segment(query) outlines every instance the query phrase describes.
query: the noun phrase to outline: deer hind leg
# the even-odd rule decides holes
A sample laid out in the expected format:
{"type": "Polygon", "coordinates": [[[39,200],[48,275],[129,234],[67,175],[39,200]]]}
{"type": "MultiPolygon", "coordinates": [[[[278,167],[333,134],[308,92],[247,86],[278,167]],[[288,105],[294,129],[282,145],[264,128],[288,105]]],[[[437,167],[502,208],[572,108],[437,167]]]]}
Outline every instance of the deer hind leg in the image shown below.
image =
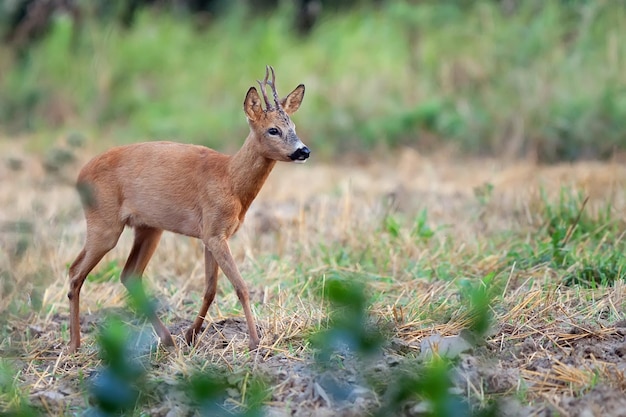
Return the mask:
{"type": "Polygon", "coordinates": [[[70,289],[68,293],[68,297],[70,301],[70,340],[69,351],[74,352],[80,347],[80,323],[79,312],[80,308],[79,304],[80,292],[85,279],[91,271],[105,255],[116,245],[123,228],[123,224],[111,225],[96,225],[88,219],[88,223],[86,239],[84,247],[69,269],[70,289]]]}
{"type": "Polygon", "coordinates": [[[217,239],[209,239],[205,244],[213,255],[219,266],[227,277],[235,289],[237,295],[243,308],[247,324],[250,337],[249,346],[251,350],[255,350],[258,346],[260,341],[257,331],[255,321],[251,311],[248,289],[239,271],[233,258],[226,240],[217,239]]]}
{"type": "Polygon", "coordinates": [[[121,275],[121,281],[124,285],[133,295],[140,304],[139,308],[145,311],[158,336],[163,344],[169,346],[173,346],[174,342],[169,331],[156,315],[154,310],[150,306],[141,281],[143,273],[159,242],[162,233],[161,229],[146,227],[136,227],[133,246],[125,265],[121,275]]]}
{"type": "Polygon", "coordinates": [[[192,345],[196,336],[199,332],[206,316],[207,311],[214,299],[217,291],[218,264],[210,251],[205,246],[204,250],[205,260],[205,291],[202,304],[197,317],[191,327],[187,331],[185,335],[186,342],[190,345],[192,345]]]}

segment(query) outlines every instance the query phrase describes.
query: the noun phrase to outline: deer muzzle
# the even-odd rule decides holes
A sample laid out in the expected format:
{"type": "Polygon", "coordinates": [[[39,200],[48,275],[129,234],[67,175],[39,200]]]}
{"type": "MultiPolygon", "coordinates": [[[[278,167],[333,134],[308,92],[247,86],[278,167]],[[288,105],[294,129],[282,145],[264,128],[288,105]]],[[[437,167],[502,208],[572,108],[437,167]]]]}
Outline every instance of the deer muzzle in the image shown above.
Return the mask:
{"type": "Polygon", "coordinates": [[[310,155],[310,150],[305,146],[299,148],[289,156],[292,161],[297,162],[303,162],[307,160],[305,159],[308,159],[310,155]]]}

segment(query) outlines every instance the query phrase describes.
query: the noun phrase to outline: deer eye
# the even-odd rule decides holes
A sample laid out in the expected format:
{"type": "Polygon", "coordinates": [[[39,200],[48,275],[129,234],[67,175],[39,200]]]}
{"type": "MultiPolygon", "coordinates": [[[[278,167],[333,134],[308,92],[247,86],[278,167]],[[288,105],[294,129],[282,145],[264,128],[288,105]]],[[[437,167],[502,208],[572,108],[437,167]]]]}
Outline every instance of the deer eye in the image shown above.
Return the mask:
{"type": "Polygon", "coordinates": [[[274,136],[279,136],[280,132],[277,128],[273,128],[273,127],[267,130],[268,134],[274,136]]]}

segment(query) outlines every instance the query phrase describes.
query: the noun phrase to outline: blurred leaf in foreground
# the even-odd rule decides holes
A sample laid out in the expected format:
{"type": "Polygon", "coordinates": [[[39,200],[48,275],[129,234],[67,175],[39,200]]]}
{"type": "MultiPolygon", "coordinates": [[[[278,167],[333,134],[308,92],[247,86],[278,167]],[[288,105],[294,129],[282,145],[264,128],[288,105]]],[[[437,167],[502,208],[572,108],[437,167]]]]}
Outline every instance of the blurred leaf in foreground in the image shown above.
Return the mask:
{"type": "Polygon", "coordinates": [[[0,359],[0,416],[25,417],[35,417],[41,415],[35,408],[31,406],[25,394],[20,391],[18,384],[17,374],[10,363],[4,359],[0,359]]]}
{"type": "Polygon", "coordinates": [[[129,348],[131,337],[130,332],[126,325],[117,317],[110,317],[102,329],[98,337],[98,341],[100,348],[100,355],[105,367],[96,373],[89,386],[89,391],[96,405],[94,409],[90,410],[91,415],[116,415],[122,412],[132,410],[138,399],[144,373],[143,369],[137,358],[129,348]]]}
{"type": "Polygon", "coordinates": [[[330,303],[331,311],[328,328],[317,333],[312,338],[313,346],[318,349],[318,362],[327,363],[333,353],[348,351],[353,352],[360,356],[372,355],[379,352],[385,340],[384,336],[378,327],[372,323],[367,310],[368,306],[366,295],[363,285],[351,280],[334,278],[326,283],[323,296],[330,303]]]}

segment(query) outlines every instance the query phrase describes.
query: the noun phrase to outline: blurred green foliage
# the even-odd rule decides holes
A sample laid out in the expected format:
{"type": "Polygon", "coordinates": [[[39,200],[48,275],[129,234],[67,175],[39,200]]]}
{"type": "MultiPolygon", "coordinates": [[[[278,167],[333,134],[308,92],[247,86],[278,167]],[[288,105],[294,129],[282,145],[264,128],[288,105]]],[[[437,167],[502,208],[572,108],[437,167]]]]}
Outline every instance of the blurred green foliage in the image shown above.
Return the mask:
{"type": "MultiPolygon", "coordinates": [[[[370,314],[365,285],[352,279],[335,277],[327,281],[322,293],[330,308],[328,326],[313,335],[311,341],[316,353],[316,362],[327,374],[319,382],[336,397],[347,397],[349,390],[333,383],[332,373],[341,374],[345,372],[343,368],[353,358],[357,363],[353,366],[359,375],[358,380],[367,381],[371,388],[379,392],[381,401],[371,415],[377,416],[402,415],[408,404],[419,404],[425,409],[419,415],[444,417],[461,416],[497,416],[497,408],[491,404],[476,406],[453,392],[454,385],[451,376],[454,371],[455,361],[435,355],[427,359],[406,357],[399,366],[390,369],[387,378],[380,380],[380,375],[374,380],[367,378],[367,370],[373,359],[380,358],[390,338],[379,323],[374,323],[370,314]]],[[[477,284],[465,283],[471,319],[469,329],[480,343],[492,322],[490,306],[493,297],[492,274],[477,284]]]]}
{"type": "Polygon", "coordinates": [[[280,92],[285,95],[300,82],[307,84],[306,102],[295,119],[302,137],[318,152],[329,154],[347,150],[365,152],[376,148],[410,144],[429,148],[446,142],[476,153],[505,153],[512,156],[532,154],[545,161],[610,156],[615,149],[626,149],[626,43],[620,41],[626,27],[626,6],[621,2],[602,1],[550,2],[535,1],[501,2],[483,0],[474,2],[389,0],[376,6],[362,5],[344,13],[324,15],[308,36],[297,36],[292,27],[293,3],[286,2],[272,14],[253,15],[241,7],[234,7],[200,31],[182,15],[146,10],[140,12],[134,25],[127,30],[107,21],[86,21],[76,43],[71,19],[59,14],[46,38],[28,50],[23,60],[13,58],[5,46],[0,51],[0,125],[7,131],[82,131],[90,137],[111,137],[120,142],[165,138],[200,143],[226,150],[236,149],[248,131],[240,108],[246,89],[262,76],[265,64],[275,65],[280,92]]]}
{"type": "Polygon", "coordinates": [[[496,279],[496,273],[492,271],[479,281],[467,279],[462,280],[459,285],[460,289],[460,297],[467,310],[470,321],[468,329],[473,337],[473,342],[478,344],[483,342],[488,332],[493,321],[493,316],[491,309],[497,291],[501,290],[496,279]]]}
{"type": "Polygon", "coordinates": [[[117,280],[122,270],[117,260],[111,260],[102,267],[96,271],[88,275],[87,281],[96,283],[109,282],[117,280]]]}
{"type": "MultiPolygon", "coordinates": [[[[182,406],[204,416],[261,417],[264,402],[268,400],[270,392],[264,379],[259,376],[224,367],[211,366],[202,368],[190,367],[188,375],[181,375],[175,383],[161,384],[145,354],[146,350],[154,347],[152,338],[145,333],[134,331],[118,317],[112,315],[107,318],[98,335],[98,343],[102,367],[89,380],[87,386],[90,401],[93,405],[85,414],[91,417],[100,417],[124,415],[135,415],[154,392],[160,390],[174,390],[184,394],[182,406]],[[237,406],[227,403],[234,393],[241,394],[241,399],[237,406]]],[[[146,319],[154,314],[154,303],[147,297],[138,279],[128,283],[129,295],[129,305],[146,319]]]]}
{"type": "Polygon", "coordinates": [[[260,417],[264,415],[263,404],[271,398],[270,391],[264,380],[258,376],[247,374],[242,380],[229,369],[216,367],[208,370],[196,371],[187,379],[180,384],[180,389],[189,396],[194,409],[198,410],[199,415],[209,417],[260,417]],[[246,393],[241,411],[223,406],[228,396],[228,391],[233,389],[246,393]]]}
{"type": "Polygon", "coordinates": [[[333,354],[344,351],[352,352],[362,357],[367,357],[379,352],[385,340],[384,334],[378,326],[372,323],[368,311],[368,300],[363,285],[351,279],[344,279],[334,278],[327,281],[323,289],[323,298],[330,303],[331,311],[328,328],[315,334],[312,339],[312,345],[318,350],[317,359],[324,367],[329,364],[333,354]]]}
{"type": "Polygon", "coordinates": [[[374,413],[375,417],[403,415],[413,415],[404,411],[409,401],[421,400],[422,410],[413,414],[428,417],[494,417],[499,415],[497,404],[488,404],[480,408],[472,408],[470,404],[461,397],[452,393],[453,384],[450,375],[454,363],[439,357],[434,357],[431,361],[423,365],[410,364],[395,371],[393,376],[389,382],[389,386],[383,397],[383,401],[380,408],[374,413]]]}
{"type": "Polygon", "coordinates": [[[118,415],[133,410],[139,397],[141,387],[145,382],[145,373],[138,359],[132,353],[129,348],[131,335],[126,325],[118,317],[110,317],[101,330],[98,339],[100,354],[104,367],[98,371],[89,384],[89,391],[95,406],[88,414],[98,416],[118,415]]]}
{"type": "Polygon", "coordinates": [[[29,402],[27,393],[23,392],[18,383],[20,374],[16,372],[14,367],[8,360],[0,359],[0,416],[23,417],[34,417],[42,415],[29,402]]]}

